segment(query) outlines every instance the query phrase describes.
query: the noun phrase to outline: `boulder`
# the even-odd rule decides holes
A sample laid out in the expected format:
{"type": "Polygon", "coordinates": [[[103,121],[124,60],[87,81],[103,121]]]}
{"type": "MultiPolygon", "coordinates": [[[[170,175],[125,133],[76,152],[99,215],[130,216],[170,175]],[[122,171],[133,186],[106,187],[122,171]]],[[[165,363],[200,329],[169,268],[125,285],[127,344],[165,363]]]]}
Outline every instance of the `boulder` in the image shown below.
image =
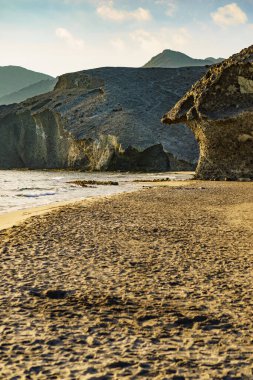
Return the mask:
{"type": "Polygon", "coordinates": [[[195,176],[200,179],[228,179],[233,180],[247,178],[253,179],[253,45],[252,45],[219,64],[212,66],[202,78],[194,84],[191,88],[162,119],[163,123],[172,124],[185,123],[193,132],[199,144],[200,150],[200,156],[195,176]]]}

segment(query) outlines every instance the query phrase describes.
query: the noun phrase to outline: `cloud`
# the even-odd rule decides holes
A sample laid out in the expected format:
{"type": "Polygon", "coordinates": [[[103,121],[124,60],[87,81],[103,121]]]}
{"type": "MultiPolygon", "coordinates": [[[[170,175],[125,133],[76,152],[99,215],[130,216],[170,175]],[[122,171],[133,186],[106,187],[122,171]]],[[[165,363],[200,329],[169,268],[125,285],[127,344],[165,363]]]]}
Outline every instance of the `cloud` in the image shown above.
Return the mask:
{"type": "Polygon", "coordinates": [[[139,48],[146,51],[161,52],[161,50],[167,49],[169,48],[178,50],[179,49],[184,48],[190,43],[191,37],[189,31],[185,28],[162,28],[155,32],[150,32],[146,30],[142,29],[136,30],[130,34],[132,41],[137,44],[139,48]]]}
{"type": "Polygon", "coordinates": [[[211,13],[211,16],[213,20],[217,25],[226,27],[227,26],[231,26],[235,25],[244,24],[246,23],[248,19],[246,13],[235,3],[231,3],[217,9],[217,11],[213,13],[211,13]]]}
{"type": "Polygon", "coordinates": [[[111,38],[110,43],[116,50],[123,51],[126,47],[125,43],[122,38],[118,37],[116,37],[112,39],[111,38]]]}
{"type": "Polygon", "coordinates": [[[57,28],[55,31],[56,36],[64,41],[69,45],[72,47],[76,48],[80,48],[79,49],[84,47],[84,41],[73,36],[73,35],[70,31],[65,28],[59,27],[61,28],[57,28]]]}
{"type": "Polygon", "coordinates": [[[176,6],[175,0],[156,0],[155,3],[155,4],[165,6],[166,8],[165,14],[170,17],[172,17],[175,13],[177,9],[177,4],[176,6]]]}
{"type": "Polygon", "coordinates": [[[140,7],[133,11],[128,11],[124,10],[116,9],[112,0],[106,2],[106,4],[101,3],[97,8],[97,13],[101,18],[117,22],[125,21],[130,20],[143,21],[147,21],[151,19],[152,17],[150,11],[141,7],[140,7]]]}

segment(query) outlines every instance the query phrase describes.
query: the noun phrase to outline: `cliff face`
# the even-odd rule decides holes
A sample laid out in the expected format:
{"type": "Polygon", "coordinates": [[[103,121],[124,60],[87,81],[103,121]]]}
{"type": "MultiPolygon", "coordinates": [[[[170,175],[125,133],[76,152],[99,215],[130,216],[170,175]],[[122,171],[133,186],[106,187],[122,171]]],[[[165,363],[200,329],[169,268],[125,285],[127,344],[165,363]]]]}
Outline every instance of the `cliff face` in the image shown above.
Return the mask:
{"type": "Polygon", "coordinates": [[[79,168],[85,170],[175,170],[191,169],[198,158],[198,148],[192,132],[184,126],[179,126],[174,129],[164,129],[160,123],[160,115],[165,112],[168,102],[172,105],[207,69],[204,68],[158,69],[102,68],[63,75],[59,79],[54,91],[27,100],[19,104],[0,107],[0,137],[1,141],[0,158],[0,168],[79,168]]]}
{"type": "Polygon", "coordinates": [[[196,174],[197,178],[212,179],[224,179],[253,178],[253,46],[252,46],[234,55],[220,64],[213,66],[202,79],[198,81],[174,107],[163,118],[163,122],[168,124],[181,123],[186,123],[190,127],[199,143],[200,149],[200,157],[196,174]]]}

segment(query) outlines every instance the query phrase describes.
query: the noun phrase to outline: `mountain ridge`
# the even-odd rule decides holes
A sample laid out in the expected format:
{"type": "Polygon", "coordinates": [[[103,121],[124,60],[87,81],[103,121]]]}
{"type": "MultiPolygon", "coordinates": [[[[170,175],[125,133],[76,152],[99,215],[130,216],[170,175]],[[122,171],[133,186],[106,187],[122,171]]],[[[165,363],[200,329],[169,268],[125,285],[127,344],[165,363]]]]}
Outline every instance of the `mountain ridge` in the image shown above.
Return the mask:
{"type": "Polygon", "coordinates": [[[167,68],[192,67],[190,66],[202,66],[211,65],[222,62],[224,58],[217,58],[209,57],[202,59],[193,58],[181,52],[169,49],[165,49],[163,52],[151,58],[143,67],[146,68],[156,67],[167,68]]]}
{"type": "Polygon", "coordinates": [[[3,97],[19,91],[24,88],[34,84],[41,81],[41,80],[54,79],[52,76],[42,73],[27,69],[20,66],[11,65],[7,66],[0,66],[0,97],[3,97]]]}
{"type": "Polygon", "coordinates": [[[57,83],[57,79],[51,78],[53,79],[45,79],[30,85],[12,93],[4,96],[0,97],[0,105],[8,105],[14,103],[18,103],[23,101],[29,98],[45,93],[49,92],[53,90],[56,83],[57,83]]]}

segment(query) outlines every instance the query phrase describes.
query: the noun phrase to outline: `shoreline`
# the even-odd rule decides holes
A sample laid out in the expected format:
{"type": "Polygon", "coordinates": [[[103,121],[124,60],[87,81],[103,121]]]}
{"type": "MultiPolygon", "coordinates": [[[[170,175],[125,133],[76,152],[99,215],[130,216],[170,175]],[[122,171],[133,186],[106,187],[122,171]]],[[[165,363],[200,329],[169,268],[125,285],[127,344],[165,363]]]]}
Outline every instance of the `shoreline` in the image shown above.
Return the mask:
{"type": "Polygon", "coordinates": [[[65,202],[53,203],[48,205],[18,210],[13,211],[1,214],[0,215],[0,231],[5,230],[17,225],[20,225],[21,223],[34,216],[40,216],[49,213],[58,209],[59,208],[69,205],[75,204],[77,202],[73,201],[67,201],[65,202]]]}
{"type": "Polygon", "coordinates": [[[115,194],[103,196],[97,196],[91,197],[84,199],[75,199],[66,201],[58,202],[53,202],[49,204],[41,206],[16,210],[0,214],[0,231],[8,229],[14,226],[19,225],[26,221],[28,219],[35,216],[41,216],[52,212],[62,208],[76,206],[86,204],[113,197],[119,195],[124,194],[128,194],[138,192],[152,187],[168,186],[170,187],[182,185],[186,186],[194,180],[179,180],[177,181],[164,181],[152,183],[143,181],[143,188],[141,189],[139,188],[135,190],[123,192],[119,194],[115,194]]]}

